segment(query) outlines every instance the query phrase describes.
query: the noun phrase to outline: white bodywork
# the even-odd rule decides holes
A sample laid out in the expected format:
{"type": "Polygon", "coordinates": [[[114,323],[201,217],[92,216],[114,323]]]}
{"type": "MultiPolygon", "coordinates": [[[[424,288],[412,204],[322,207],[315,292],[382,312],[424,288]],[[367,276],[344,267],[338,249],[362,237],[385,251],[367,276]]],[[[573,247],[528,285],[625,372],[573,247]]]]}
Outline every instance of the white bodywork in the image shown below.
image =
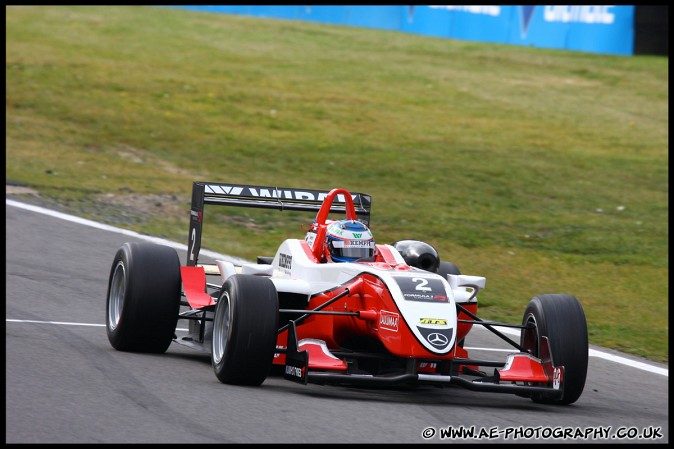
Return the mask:
{"type": "MultiPolygon", "coordinates": [[[[368,273],[381,279],[387,286],[398,310],[389,311],[394,317],[398,312],[419,341],[431,352],[441,354],[447,353],[453,347],[456,336],[457,318],[456,303],[477,302],[476,293],[485,286],[485,277],[458,275],[448,275],[448,280],[437,274],[416,268],[399,270],[383,264],[343,263],[326,263],[318,264],[311,260],[302,246],[307,244],[303,240],[288,239],[281,244],[271,265],[250,263],[237,266],[227,261],[217,261],[223,284],[234,273],[269,276],[278,291],[305,294],[308,301],[311,296],[342,285],[363,273],[368,273]],[[442,299],[433,300],[432,294],[442,299]]],[[[406,263],[398,251],[392,245],[378,245],[384,247],[390,251],[398,265],[406,267],[406,263]]]]}

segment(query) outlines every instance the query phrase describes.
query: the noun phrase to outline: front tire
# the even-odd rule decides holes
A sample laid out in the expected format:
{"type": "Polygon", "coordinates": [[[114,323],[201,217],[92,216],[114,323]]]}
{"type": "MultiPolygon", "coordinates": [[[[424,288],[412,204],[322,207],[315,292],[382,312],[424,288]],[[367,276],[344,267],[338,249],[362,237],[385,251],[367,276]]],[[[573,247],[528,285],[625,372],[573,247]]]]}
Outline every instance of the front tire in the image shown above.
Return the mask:
{"type": "Polygon", "coordinates": [[[181,290],[180,262],[176,251],[170,247],[142,242],[124,243],[117,252],[112,264],[109,279],[106,306],[106,325],[108,338],[114,348],[121,351],[159,353],[164,353],[173,339],[179,313],[181,290]]]}
{"type": "Polygon", "coordinates": [[[270,372],[276,347],[278,324],[278,296],[275,286],[268,278],[251,275],[232,275],[224,284],[217,304],[214,318],[211,360],[217,378],[223,383],[227,384],[256,386],[262,384],[270,372]]]}
{"type": "Polygon", "coordinates": [[[580,396],[584,388],[587,373],[589,348],[586,318],[580,302],[573,296],[561,294],[546,294],[533,297],[526,307],[523,319],[523,325],[534,324],[534,328],[522,330],[520,343],[524,350],[539,358],[541,336],[547,336],[553,361],[555,366],[565,366],[563,397],[557,399],[541,394],[532,395],[533,402],[566,405],[575,402],[580,396]]]}

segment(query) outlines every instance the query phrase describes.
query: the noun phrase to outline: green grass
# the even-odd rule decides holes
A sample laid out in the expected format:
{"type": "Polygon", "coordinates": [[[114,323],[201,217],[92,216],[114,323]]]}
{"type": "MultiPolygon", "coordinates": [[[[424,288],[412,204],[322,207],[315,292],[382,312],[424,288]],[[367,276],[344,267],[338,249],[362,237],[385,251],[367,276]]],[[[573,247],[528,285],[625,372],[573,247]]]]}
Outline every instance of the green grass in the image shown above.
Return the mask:
{"type": "MultiPolygon", "coordinates": [[[[401,33],[149,7],[15,6],[6,9],[6,180],[39,190],[41,198],[73,213],[186,243],[192,181],[209,181],[319,189],[340,187],[373,195],[372,228],[379,243],[415,237],[433,244],[443,259],[453,261],[467,274],[487,276],[487,287],[479,298],[483,317],[519,322],[528,299],[539,293],[567,293],[579,297],[588,318],[590,342],[668,362],[668,58],[644,56],[622,57],[454,41],[401,33]]],[[[204,247],[246,258],[272,254],[283,238],[304,236],[299,224],[311,221],[311,216],[234,208],[220,211],[208,208],[204,247]]]]}

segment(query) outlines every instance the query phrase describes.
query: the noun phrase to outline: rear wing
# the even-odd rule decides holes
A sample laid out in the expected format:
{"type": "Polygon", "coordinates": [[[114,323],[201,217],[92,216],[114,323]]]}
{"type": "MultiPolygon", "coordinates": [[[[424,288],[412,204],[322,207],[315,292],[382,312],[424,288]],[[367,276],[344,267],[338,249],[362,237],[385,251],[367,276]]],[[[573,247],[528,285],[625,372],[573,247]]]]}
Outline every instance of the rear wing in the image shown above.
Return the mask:
{"type": "MultiPolygon", "coordinates": [[[[216,205],[261,208],[300,211],[319,211],[323,201],[330,191],[301,189],[280,187],[228,184],[209,182],[193,182],[191,207],[187,265],[196,267],[200,250],[204,211],[205,205],[216,205]]],[[[357,218],[369,226],[370,213],[372,201],[371,196],[364,194],[351,192],[357,218]]],[[[334,199],[330,212],[346,212],[344,196],[340,194],[334,199]]]]}

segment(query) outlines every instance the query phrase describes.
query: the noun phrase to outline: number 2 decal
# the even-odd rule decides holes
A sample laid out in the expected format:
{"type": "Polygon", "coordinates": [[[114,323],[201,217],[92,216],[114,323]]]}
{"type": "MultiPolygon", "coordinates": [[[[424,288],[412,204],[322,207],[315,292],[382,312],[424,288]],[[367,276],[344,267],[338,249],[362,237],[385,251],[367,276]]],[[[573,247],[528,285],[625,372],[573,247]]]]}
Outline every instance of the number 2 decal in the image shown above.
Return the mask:
{"type": "Polygon", "coordinates": [[[194,252],[196,244],[196,228],[192,228],[191,237],[191,241],[192,247],[190,251],[190,260],[194,260],[195,258],[194,252]]]}
{"type": "Polygon", "coordinates": [[[432,291],[432,288],[428,287],[427,288],[428,282],[429,281],[423,278],[415,278],[417,277],[411,279],[414,283],[419,282],[419,284],[415,286],[415,289],[421,291],[432,291]]]}
{"type": "Polygon", "coordinates": [[[394,276],[396,282],[400,288],[402,295],[405,300],[412,301],[431,302],[435,303],[438,302],[447,303],[448,299],[446,291],[441,279],[421,277],[394,276]]]}

